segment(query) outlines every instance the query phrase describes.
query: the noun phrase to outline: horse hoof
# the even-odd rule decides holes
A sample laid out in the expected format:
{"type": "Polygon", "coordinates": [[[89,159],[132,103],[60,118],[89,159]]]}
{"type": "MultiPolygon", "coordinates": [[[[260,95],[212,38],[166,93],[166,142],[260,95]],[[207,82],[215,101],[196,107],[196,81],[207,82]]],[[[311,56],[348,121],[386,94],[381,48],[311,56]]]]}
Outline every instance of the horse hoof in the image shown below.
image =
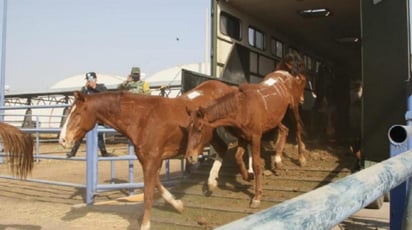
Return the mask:
{"type": "Polygon", "coordinates": [[[282,169],[283,167],[283,166],[282,162],[275,162],[274,165],[274,169],[282,169]]]}
{"type": "Polygon", "coordinates": [[[144,224],[141,225],[140,230],[150,230],[150,220],[148,223],[144,224]]]}
{"type": "Polygon", "coordinates": [[[212,181],[209,181],[208,184],[208,191],[212,192],[213,191],[214,191],[217,186],[217,184],[218,184],[216,180],[212,181]]]}
{"type": "Polygon", "coordinates": [[[299,161],[300,163],[301,168],[302,167],[306,166],[307,162],[306,159],[300,159],[299,161]]]}
{"type": "Polygon", "coordinates": [[[254,180],[255,176],[254,178],[254,173],[248,173],[248,181],[254,180]]]}
{"type": "Polygon", "coordinates": [[[260,200],[257,200],[253,199],[250,205],[250,209],[251,208],[255,209],[260,207],[260,202],[261,204],[260,200]]]}
{"type": "Polygon", "coordinates": [[[174,206],[176,210],[180,213],[182,213],[184,210],[184,205],[182,201],[180,200],[175,200],[174,206]]]}

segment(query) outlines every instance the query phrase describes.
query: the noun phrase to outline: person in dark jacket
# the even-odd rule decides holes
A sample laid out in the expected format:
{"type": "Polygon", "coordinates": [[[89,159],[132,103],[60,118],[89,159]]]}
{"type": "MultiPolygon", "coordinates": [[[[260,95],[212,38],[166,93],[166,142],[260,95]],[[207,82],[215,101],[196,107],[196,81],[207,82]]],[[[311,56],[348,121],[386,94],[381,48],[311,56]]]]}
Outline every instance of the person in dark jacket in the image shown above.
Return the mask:
{"type": "MultiPolygon", "coordinates": [[[[107,89],[105,85],[101,83],[97,83],[97,76],[95,72],[89,72],[85,74],[86,84],[81,89],[82,94],[92,94],[107,91],[107,89]]],[[[110,156],[112,155],[108,153],[106,149],[104,140],[103,133],[99,132],[98,135],[98,146],[103,157],[110,156]]],[[[71,151],[66,154],[68,158],[75,156],[81,143],[81,141],[77,141],[74,145],[71,151]]]]}

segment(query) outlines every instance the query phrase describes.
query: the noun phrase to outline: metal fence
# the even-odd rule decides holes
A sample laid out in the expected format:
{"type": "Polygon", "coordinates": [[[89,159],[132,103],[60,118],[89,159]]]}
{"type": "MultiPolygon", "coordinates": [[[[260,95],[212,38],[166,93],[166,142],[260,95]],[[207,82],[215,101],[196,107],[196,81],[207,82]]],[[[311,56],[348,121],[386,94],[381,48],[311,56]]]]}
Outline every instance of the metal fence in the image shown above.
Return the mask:
{"type": "MultiPolygon", "coordinates": [[[[64,155],[58,154],[42,154],[40,151],[40,146],[42,143],[40,136],[42,134],[55,134],[57,143],[57,137],[60,131],[60,128],[41,128],[40,125],[35,125],[34,128],[21,128],[22,131],[33,134],[35,139],[34,156],[35,160],[44,159],[70,161],[84,161],[86,165],[86,184],[71,183],[62,181],[55,181],[32,178],[26,178],[27,181],[42,183],[46,184],[66,186],[86,189],[86,204],[93,204],[95,195],[101,192],[125,189],[129,190],[129,195],[133,194],[134,189],[143,188],[144,184],[141,182],[134,182],[134,178],[135,172],[134,163],[137,159],[134,153],[133,145],[127,144],[127,150],[128,154],[123,156],[105,157],[98,157],[97,136],[98,132],[111,133],[116,133],[114,129],[101,126],[97,126],[86,134],[86,157],[76,157],[68,158],[64,155]],[[110,181],[113,181],[115,168],[114,163],[116,161],[128,161],[128,182],[122,183],[113,183],[99,184],[98,161],[110,161],[110,177],[111,175],[110,181]]],[[[0,110],[37,109],[64,107],[67,107],[71,105],[59,105],[49,106],[30,106],[8,107],[0,107],[0,110]]],[[[165,165],[166,181],[162,182],[166,184],[175,182],[170,179],[170,160],[165,160],[165,165]]],[[[183,159],[180,159],[181,170],[181,174],[183,177],[184,167],[183,159]]],[[[0,178],[17,179],[10,175],[0,175],[0,178]]],[[[2,158],[6,154],[0,154],[0,163],[2,163],[2,158]]],[[[36,123],[40,120],[36,117],[36,123]]]]}

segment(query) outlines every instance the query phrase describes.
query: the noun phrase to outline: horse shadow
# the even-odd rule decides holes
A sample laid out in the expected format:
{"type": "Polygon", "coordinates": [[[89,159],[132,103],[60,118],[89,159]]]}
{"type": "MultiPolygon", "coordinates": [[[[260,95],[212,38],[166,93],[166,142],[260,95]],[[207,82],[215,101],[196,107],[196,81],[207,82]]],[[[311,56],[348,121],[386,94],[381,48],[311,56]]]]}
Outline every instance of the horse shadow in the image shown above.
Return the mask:
{"type": "MultiPolygon", "coordinates": [[[[70,197],[71,198],[78,196],[82,197],[83,203],[77,205],[73,205],[69,211],[60,219],[67,222],[82,218],[87,218],[87,215],[91,213],[97,213],[110,214],[121,217],[126,220],[129,224],[128,229],[138,229],[141,219],[143,215],[144,206],[143,202],[117,202],[112,198],[110,194],[106,194],[103,192],[98,194],[99,198],[107,201],[100,202],[96,202],[90,206],[86,204],[86,188],[77,188],[70,197]],[[113,200],[113,204],[108,203],[113,200]]],[[[103,182],[105,183],[126,183],[130,181],[114,178],[103,182]]],[[[126,189],[116,190],[118,192],[116,196],[122,195],[126,196],[130,195],[130,191],[126,189]]]]}
{"type": "Polygon", "coordinates": [[[126,204],[114,204],[96,205],[84,206],[86,205],[74,206],[60,219],[67,222],[73,221],[77,219],[86,218],[91,213],[98,213],[114,215],[119,217],[127,221],[128,225],[127,229],[138,229],[143,213],[144,208],[143,202],[138,203],[126,204]]]}

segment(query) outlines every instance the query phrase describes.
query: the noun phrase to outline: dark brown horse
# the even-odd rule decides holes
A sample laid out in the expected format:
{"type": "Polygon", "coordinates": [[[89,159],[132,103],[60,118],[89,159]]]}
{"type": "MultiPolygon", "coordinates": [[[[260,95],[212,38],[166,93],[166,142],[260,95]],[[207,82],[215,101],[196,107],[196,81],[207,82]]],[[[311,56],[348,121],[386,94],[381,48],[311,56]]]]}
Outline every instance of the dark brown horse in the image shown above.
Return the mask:
{"type": "MultiPolygon", "coordinates": [[[[210,139],[210,129],[223,126],[230,130],[235,136],[239,138],[239,147],[244,151],[249,141],[252,143],[252,148],[253,168],[256,177],[255,196],[252,200],[251,207],[258,207],[260,203],[261,191],[260,153],[261,139],[264,133],[279,126],[277,155],[282,153],[288,132],[288,128],[281,123],[289,106],[294,110],[295,119],[300,126],[301,119],[299,115],[298,106],[302,99],[305,82],[303,74],[300,79],[293,76],[286,71],[276,71],[259,84],[244,84],[240,86],[240,92],[236,92],[229,94],[217,99],[214,104],[204,109],[200,108],[191,112],[191,121],[189,127],[189,135],[188,146],[186,156],[189,162],[193,163],[197,162],[198,156],[210,139]]],[[[242,152],[238,150],[236,158],[237,162],[240,166],[241,172],[246,172],[244,164],[238,154],[242,152]]],[[[243,179],[249,179],[247,174],[242,174],[243,179]]],[[[302,153],[303,159],[300,159],[301,164],[306,163],[302,153]]],[[[304,145],[302,141],[300,149],[304,149],[304,145]]]]}
{"type": "Polygon", "coordinates": [[[12,174],[24,180],[31,172],[33,167],[33,139],[31,135],[23,132],[17,128],[11,125],[4,123],[0,122],[0,152],[4,152],[9,159],[10,169],[11,167],[12,174]]]}
{"type": "MultiPolygon", "coordinates": [[[[189,119],[186,109],[194,109],[228,93],[238,91],[237,87],[230,86],[218,81],[212,80],[203,83],[179,97],[175,98],[169,98],[131,94],[126,92],[108,92],[92,95],[84,95],[75,91],[75,99],[65,124],[60,134],[60,143],[65,147],[69,147],[79,140],[99,122],[112,127],[130,139],[134,147],[136,155],[142,165],[144,177],[144,211],[141,228],[149,230],[154,189],[156,187],[164,199],[180,212],[183,211],[183,204],[180,200],[176,200],[173,196],[160,182],[159,173],[163,160],[185,153],[187,141],[187,126],[189,119]]],[[[227,147],[219,138],[212,142],[218,152],[226,151],[227,147]]]]}

